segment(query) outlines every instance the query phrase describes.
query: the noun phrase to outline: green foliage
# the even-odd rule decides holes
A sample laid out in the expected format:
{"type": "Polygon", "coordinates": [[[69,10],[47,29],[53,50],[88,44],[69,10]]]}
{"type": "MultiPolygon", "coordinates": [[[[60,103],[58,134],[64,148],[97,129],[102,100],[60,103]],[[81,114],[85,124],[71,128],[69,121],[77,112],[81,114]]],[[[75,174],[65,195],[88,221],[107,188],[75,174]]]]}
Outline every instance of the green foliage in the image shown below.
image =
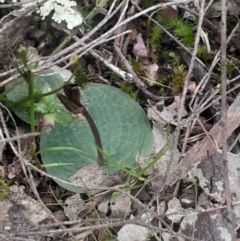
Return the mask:
{"type": "Polygon", "coordinates": [[[156,81],[159,85],[162,85],[164,81],[162,78],[157,78],[156,81]]]}
{"type": "Polygon", "coordinates": [[[120,86],[121,90],[125,93],[129,95],[131,98],[135,99],[136,95],[136,94],[133,90],[133,86],[131,84],[127,83],[123,82],[125,83],[121,83],[120,86]]]}
{"type": "Polygon", "coordinates": [[[151,53],[151,55],[150,56],[153,62],[157,62],[159,58],[158,54],[156,53],[151,53]]]}
{"type": "Polygon", "coordinates": [[[111,72],[111,80],[114,81],[121,81],[119,75],[117,73],[113,72],[111,72]]]}
{"type": "MultiPolygon", "coordinates": [[[[162,31],[158,26],[154,26],[151,28],[150,39],[150,45],[152,52],[154,52],[159,49],[160,45],[160,39],[162,35],[162,31]]],[[[157,60],[157,55],[156,57],[153,53],[151,56],[154,61],[156,62],[157,60]]]]}
{"type": "Polygon", "coordinates": [[[150,45],[152,50],[155,50],[159,48],[160,43],[160,39],[162,35],[162,31],[158,26],[154,26],[151,28],[150,39],[150,45]]]}
{"type": "Polygon", "coordinates": [[[221,76],[217,73],[213,73],[212,76],[214,85],[215,84],[220,84],[221,82],[221,76]]]}
{"type": "Polygon", "coordinates": [[[168,18],[166,18],[165,13],[161,11],[160,10],[157,14],[157,15],[156,19],[159,24],[166,25],[167,21],[168,23],[168,18]]]}
{"type": "Polygon", "coordinates": [[[211,54],[211,52],[210,54],[204,46],[199,46],[198,49],[197,53],[198,57],[199,57],[206,61],[211,60],[213,58],[211,54]]]}
{"type": "Polygon", "coordinates": [[[181,56],[177,53],[176,52],[172,52],[170,56],[172,58],[171,61],[171,62],[173,66],[177,66],[181,64],[181,56]]]}
{"type": "Polygon", "coordinates": [[[194,38],[193,27],[190,23],[182,19],[172,19],[167,23],[167,27],[168,29],[173,31],[173,32],[176,37],[181,38],[179,39],[188,46],[192,46],[194,42],[194,38]]]}
{"type": "Polygon", "coordinates": [[[89,77],[87,73],[81,71],[77,71],[74,75],[75,75],[75,80],[77,85],[81,87],[82,87],[87,83],[89,82],[89,77]]]}
{"type": "Polygon", "coordinates": [[[2,201],[8,198],[9,194],[9,187],[1,177],[0,180],[0,201],[2,201]]]}
{"type": "Polygon", "coordinates": [[[132,67],[134,72],[137,73],[141,72],[142,68],[142,66],[141,62],[138,62],[140,61],[136,59],[132,61],[132,67]]]}
{"type": "MultiPolygon", "coordinates": [[[[100,134],[103,148],[103,152],[118,164],[114,165],[106,160],[107,164],[100,167],[108,174],[113,174],[119,170],[118,166],[119,165],[125,168],[134,169],[137,165],[136,160],[136,156],[141,155],[145,157],[149,157],[152,151],[153,145],[153,136],[150,124],[145,113],[138,103],[120,90],[116,88],[107,85],[87,83],[81,92],[81,101],[87,109],[95,123],[100,134]]],[[[95,143],[93,139],[93,135],[88,123],[83,119],[77,119],[73,121],[75,122],[64,125],[56,123],[54,128],[46,130],[44,127],[41,132],[41,137],[40,148],[42,160],[48,173],[61,179],[66,181],[80,169],[90,164],[97,164],[97,151],[95,143]],[[62,147],[56,151],[52,149],[62,147]],[[60,165],[63,164],[69,163],[69,165],[60,165]],[[71,148],[71,150],[66,149],[71,148]]],[[[62,183],[58,181],[59,184],[65,188],[77,192],[82,192],[82,189],[77,189],[71,186],[62,183]]]]}
{"type": "Polygon", "coordinates": [[[166,90],[164,88],[160,88],[159,91],[159,95],[162,96],[166,96],[167,94],[166,90]]]}
{"type": "Polygon", "coordinates": [[[14,103],[21,103],[12,108],[16,115],[24,121],[30,124],[37,125],[41,117],[46,116],[47,118],[51,118],[51,124],[54,120],[63,123],[68,123],[72,121],[72,117],[62,106],[56,97],[55,92],[60,91],[64,83],[62,77],[58,74],[54,73],[54,70],[48,69],[38,73],[38,75],[32,76],[32,80],[29,84],[22,76],[14,82],[10,82],[10,83],[6,85],[6,90],[11,90],[7,92],[7,97],[14,103]],[[32,109],[34,116],[33,121],[29,117],[32,109]],[[31,96],[28,95],[31,91],[31,96]]]}
{"type": "Polygon", "coordinates": [[[43,97],[41,101],[35,104],[35,111],[39,113],[44,114],[51,113],[55,111],[56,106],[54,102],[55,102],[55,96],[53,95],[48,95],[50,96],[43,97]]]}
{"type": "MultiPolygon", "coordinates": [[[[228,78],[231,78],[233,74],[233,71],[238,71],[239,73],[239,70],[237,66],[239,65],[234,58],[229,59],[231,60],[227,59],[226,69],[228,78]]],[[[214,84],[220,84],[221,82],[221,68],[220,63],[217,68],[216,68],[214,73],[212,73],[212,80],[214,84]]]]}
{"type": "Polygon", "coordinates": [[[227,74],[230,78],[232,74],[232,73],[236,68],[232,60],[230,60],[229,62],[228,60],[226,67],[227,74]]]}
{"type": "Polygon", "coordinates": [[[142,3],[143,9],[144,9],[148,8],[154,5],[154,1],[150,0],[142,0],[141,5],[142,3]]]}
{"type": "Polygon", "coordinates": [[[173,68],[173,80],[171,84],[171,85],[173,89],[173,91],[177,91],[182,88],[186,74],[185,67],[184,65],[180,65],[173,68]]]}

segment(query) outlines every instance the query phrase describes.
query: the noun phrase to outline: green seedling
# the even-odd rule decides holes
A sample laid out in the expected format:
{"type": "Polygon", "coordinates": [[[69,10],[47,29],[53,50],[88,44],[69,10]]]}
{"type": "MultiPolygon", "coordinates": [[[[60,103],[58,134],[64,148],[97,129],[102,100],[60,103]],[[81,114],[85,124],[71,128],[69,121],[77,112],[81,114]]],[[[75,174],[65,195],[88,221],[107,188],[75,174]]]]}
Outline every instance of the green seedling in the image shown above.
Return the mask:
{"type": "Polygon", "coordinates": [[[194,27],[188,22],[182,19],[171,19],[167,24],[166,28],[167,27],[170,30],[172,30],[175,36],[179,38],[180,38],[181,41],[188,46],[192,46],[194,41],[194,35],[193,31],[194,27]]]}
{"type": "MultiPolygon", "coordinates": [[[[81,102],[80,104],[80,92],[78,87],[76,86],[72,87],[71,85],[65,85],[63,88],[65,95],[61,94],[62,93],[57,93],[57,96],[62,103],[68,111],[76,115],[81,119],[83,114],[86,119],[90,127],[94,137],[97,146],[102,149],[102,143],[100,135],[94,121],[89,113],[85,107],[81,102]]],[[[98,164],[101,166],[105,164],[102,153],[97,150],[98,156],[98,164]]]]}
{"type": "Polygon", "coordinates": [[[0,178],[0,201],[7,199],[9,195],[9,186],[6,184],[4,180],[0,178]]]}
{"type": "Polygon", "coordinates": [[[198,49],[197,53],[198,57],[202,58],[204,61],[207,61],[212,59],[213,58],[210,52],[208,52],[206,48],[203,46],[199,46],[198,49]]]}
{"type": "Polygon", "coordinates": [[[221,82],[221,78],[220,74],[216,73],[213,73],[212,75],[213,83],[216,84],[220,84],[221,82]]]}
{"type": "Polygon", "coordinates": [[[185,67],[184,65],[180,65],[173,68],[173,80],[171,84],[172,88],[174,93],[179,92],[180,89],[182,88],[186,74],[185,67]]]}
{"type": "Polygon", "coordinates": [[[153,50],[158,50],[159,48],[160,39],[162,35],[162,31],[158,26],[154,26],[151,28],[150,39],[150,45],[152,50],[155,51],[153,50]]]}
{"type": "Polygon", "coordinates": [[[227,75],[231,78],[233,72],[236,68],[235,64],[234,66],[233,60],[229,60],[227,63],[226,67],[227,75]]]}
{"type": "Polygon", "coordinates": [[[75,81],[77,82],[75,82],[78,86],[82,87],[87,83],[89,82],[89,76],[88,74],[84,72],[79,70],[79,72],[78,70],[75,74],[75,81]]]}
{"type": "Polygon", "coordinates": [[[173,66],[177,66],[181,64],[181,57],[178,53],[172,52],[168,55],[172,58],[171,59],[170,61],[173,66]]]}
{"type": "Polygon", "coordinates": [[[141,62],[140,61],[135,59],[135,60],[132,61],[132,67],[134,72],[137,73],[141,72],[143,67],[142,66],[141,62]]]}
{"type": "Polygon", "coordinates": [[[145,9],[150,7],[153,6],[154,2],[155,1],[149,0],[143,0],[142,3],[143,8],[145,9]]]}
{"type": "Polygon", "coordinates": [[[129,95],[131,98],[135,99],[136,95],[136,94],[133,90],[133,86],[131,84],[127,83],[121,83],[120,86],[121,90],[125,93],[129,95]]]}

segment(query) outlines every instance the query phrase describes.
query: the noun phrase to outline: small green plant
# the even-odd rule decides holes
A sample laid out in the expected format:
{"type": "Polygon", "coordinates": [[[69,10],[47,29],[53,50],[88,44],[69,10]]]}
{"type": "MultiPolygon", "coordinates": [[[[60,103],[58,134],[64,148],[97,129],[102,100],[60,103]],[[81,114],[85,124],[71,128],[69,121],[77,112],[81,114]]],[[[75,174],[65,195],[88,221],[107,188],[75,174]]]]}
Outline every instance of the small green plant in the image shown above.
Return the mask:
{"type": "Polygon", "coordinates": [[[167,96],[167,90],[166,92],[165,88],[161,87],[158,92],[160,96],[167,96]]]}
{"type": "Polygon", "coordinates": [[[226,68],[228,77],[232,77],[231,76],[233,72],[236,68],[236,67],[233,62],[233,60],[229,60],[227,63],[226,68]]]}
{"type": "Polygon", "coordinates": [[[1,177],[0,180],[0,201],[2,201],[8,198],[9,194],[9,187],[1,177]]]}
{"type": "Polygon", "coordinates": [[[166,25],[168,21],[169,18],[167,18],[165,12],[161,11],[160,10],[157,14],[156,19],[159,24],[166,25]]]}
{"type": "Polygon", "coordinates": [[[204,61],[207,61],[212,59],[212,57],[211,53],[207,51],[207,49],[203,46],[199,46],[198,49],[197,53],[198,57],[202,58],[204,61]]]}
{"type": "Polygon", "coordinates": [[[212,75],[213,83],[216,84],[220,84],[221,82],[221,78],[220,74],[216,73],[213,73],[212,75]]]}
{"type": "Polygon", "coordinates": [[[78,86],[82,87],[87,83],[89,82],[89,77],[87,73],[86,72],[78,71],[74,74],[75,76],[75,81],[77,82],[75,82],[78,86]]]}
{"type": "Polygon", "coordinates": [[[169,54],[172,59],[169,61],[171,62],[173,66],[177,66],[180,65],[181,61],[181,57],[178,53],[174,52],[172,52],[169,54]]]}
{"type": "Polygon", "coordinates": [[[181,41],[188,46],[192,46],[194,41],[193,25],[186,21],[182,19],[171,19],[167,24],[166,28],[167,27],[170,30],[172,30],[175,36],[179,38],[180,38],[181,41]]]}
{"type": "Polygon", "coordinates": [[[184,81],[186,74],[185,67],[184,65],[180,65],[173,68],[173,80],[171,84],[173,90],[171,91],[175,94],[179,93],[180,92],[182,87],[184,83],[184,81]]]}
{"type": "Polygon", "coordinates": [[[127,94],[132,98],[135,99],[136,95],[136,94],[133,90],[133,86],[131,84],[127,83],[121,83],[120,86],[121,90],[127,94]]]}
{"type": "Polygon", "coordinates": [[[162,31],[158,26],[154,26],[151,28],[150,39],[150,43],[152,50],[155,50],[159,48],[159,45],[160,39],[162,35],[162,31]]]}
{"type": "Polygon", "coordinates": [[[150,7],[154,5],[154,1],[150,0],[143,0],[142,3],[143,8],[145,9],[150,7]]]}
{"type": "Polygon", "coordinates": [[[110,77],[111,81],[115,82],[120,81],[120,78],[118,74],[114,72],[111,72],[111,79],[110,77]]]}
{"type": "Polygon", "coordinates": [[[151,55],[152,60],[155,62],[157,62],[158,58],[158,54],[155,53],[159,50],[160,46],[160,39],[162,35],[162,31],[158,26],[154,26],[151,28],[150,39],[151,55]]]}
{"type": "MultiPolygon", "coordinates": [[[[239,73],[238,65],[239,65],[238,61],[237,61],[233,58],[229,59],[227,59],[226,69],[228,78],[231,78],[233,74],[234,71],[238,71],[239,73]]],[[[221,77],[220,72],[221,74],[221,68],[220,63],[215,70],[215,71],[212,75],[213,83],[216,84],[220,84],[221,82],[221,77]]]]}
{"type": "MultiPolygon", "coordinates": [[[[15,66],[20,76],[16,81],[8,83],[5,88],[5,92],[0,95],[6,97],[7,100],[4,100],[4,104],[9,108],[14,111],[17,116],[24,121],[31,125],[31,131],[34,132],[36,127],[40,122],[40,117],[43,121],[43,125],[54,125],[55,121],[63,123],[68,123],[72,121],[72,117],[63,107],[61,103],[57,99],[55,93],[61,91],[64,84],[63,78],[53,70],[49,69],[43,70],[36,74],[32,74],[32,69],[38,65],[30,66],[27,63],[27,49],[24,47],[20,47],[18,51],[18,58],[15,63],[15,66]],[[22,65],[24,66],[22,68],[18,67],[22,65]]],[[[71,81],[72,75],[71,77],[67,82],[71,81]]]]}
{"type": "Polygon", "coordinates": [[[136,73],[140,73],[142,69],[142,64],[141,63],[138,59],[134,59],[132,62],[132,67],[134,72],[136,73]]]}

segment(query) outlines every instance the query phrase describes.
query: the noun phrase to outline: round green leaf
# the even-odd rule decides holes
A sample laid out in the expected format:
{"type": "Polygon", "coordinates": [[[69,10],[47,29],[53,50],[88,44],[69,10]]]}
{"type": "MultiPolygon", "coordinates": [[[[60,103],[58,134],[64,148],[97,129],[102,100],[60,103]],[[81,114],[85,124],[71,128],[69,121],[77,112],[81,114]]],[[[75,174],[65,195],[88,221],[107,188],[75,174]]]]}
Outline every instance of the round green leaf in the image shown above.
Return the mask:
{"type": "MultiPolygon", "coordinates": [[[[129,168],[136,168],[136,158],[140,155],[148,157],[151,153],[153,146],[153,136],[150,124],[145,113],[138,103],[119,89],[107,85],[88,83],[81,92],[81,103],[83,103],[91,115],[99,131],[103,146],[103,151],[122,167],[129,168]]],[[[51,129],[42,129],[40,146],[42,150],[49,148],[50,151],[42,152],[42,160],[48,173],[66,181],[81,168],[88,164],[97,163],[97,151],[92,133],[86,120],[75,119],[71,124],[66,125],[62,125],[58,123],[51,129]],[[55,165],[58,163],[71,163],[71,165],[55,165]],[[79,151],[70,150],[69,147],[78,149],[79,151]],[[51,150],[53,147],[58,147],[58,150],[51,150]]],[[[103,167],[104,171],[111,175],[119,169],[115,166],[107,161],[107,165],[103,167]]],[[[72,191],[79,192],[85,191],[62,183],[58,182],[63,187],[72,191]]]]}
{"type": "MultiPolygon", "coordinates": [[[[45,70],[41,71],[35,76],[34,81],[34,94],[42,94],[47,93],[60,87],[63,86],[64,82],[61,76],[57,73],[50,69],[45,70]]],[[[60,102],[55,94],[43,97],[35,101],[35,124],[37,125],[40,117],[46,114],[52,113],[54,114],[57,110],[59,108],[60,102]]],[[[9,83],[6,87],[7,92],[8,90],[7,96],[9,99],[15,102],[20,100],[28,96],[28,86],[26,82],[22,77],[14,81],[9,83]]],[[[24,103],[24,107],[18,107],[13,110],[18,117],[24,121],[30,124],[29,103],[30,102],[24,103]]],[[[68,113],[68,119],[67,117],[68,122],[72,121],[68,113]]],[[[60,119],[59,113],[56,113],[60,119]]]]}

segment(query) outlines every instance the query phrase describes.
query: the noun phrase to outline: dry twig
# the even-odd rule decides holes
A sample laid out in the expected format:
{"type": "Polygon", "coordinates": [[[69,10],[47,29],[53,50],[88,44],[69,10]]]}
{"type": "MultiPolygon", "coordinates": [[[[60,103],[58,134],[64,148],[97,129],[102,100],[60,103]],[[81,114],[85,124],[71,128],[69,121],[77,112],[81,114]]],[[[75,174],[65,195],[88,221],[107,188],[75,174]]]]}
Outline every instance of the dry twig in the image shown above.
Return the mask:
{"type": "Polygon", "coordinates": [[[227,11],[226,4],[227,4],[226,0],[222,0],[221,15],[222,13],[221,22],[221,83],[222,87],[221,96],[222,96],[221,103],[221,110],[222,116],[219,125],[221,129],[222,139],[221,145],[222,149],[222,163],[224,167],[224,174],[223,172],[224,180],[224,186],[226,198],[227,213],[228,229],[230,232],[231,236],[231,240],[235,240],[236,238],[235,231],[235,227],[236,227],[233,220],[233,213],[231,199],[231,195],[229,179],[229,173],[227,155],[228,148],[227,137],[226,132],[227,134],[227,106],[226,108],[227,102],[226,95],[227,87],[227,72],[226,68],[227,60],[227,11]]]}

